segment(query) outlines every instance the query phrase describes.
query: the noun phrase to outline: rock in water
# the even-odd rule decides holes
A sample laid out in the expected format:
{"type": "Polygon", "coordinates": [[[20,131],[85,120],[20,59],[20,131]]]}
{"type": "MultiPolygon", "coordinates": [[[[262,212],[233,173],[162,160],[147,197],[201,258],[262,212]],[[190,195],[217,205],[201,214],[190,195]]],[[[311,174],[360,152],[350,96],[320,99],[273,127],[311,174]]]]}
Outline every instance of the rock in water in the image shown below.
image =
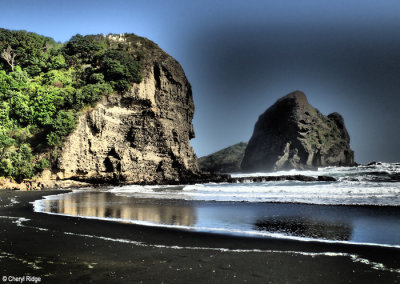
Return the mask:
{"type": "Polygon", "coordinates": [[[194,135],[192,121],[194,110],[191,87],[180,64],[151,41],[142,39],[147,49],[144,61],[142,83],[134,84],[129,92],[117,93],[103,98],[94,109],[87,110],[79,118],[77,129],[67,138],[57,164],[56,174],[59,179],[73,179],[102,182],[113,181],[124,181],[134,183],[166,183],[170,181],[178,181],[184,176],[199,172],[197,160],[189,141],[194,135]]]}
{"type": "Polygon", "coordinates": [[[317,167],[330,166],[354,166],[354,153],[350,148],[350,138],[341,115],[337,113],[333,113],[327,116],[322,115],[318,110],[310,105],[304,93],[299,91],[295,91],[280,99],[260,116],[255,126],[253,134],[247,146],[241,166],[242,170],[247,171],[273,171],[291,169],[312,169],[317,167]]]}

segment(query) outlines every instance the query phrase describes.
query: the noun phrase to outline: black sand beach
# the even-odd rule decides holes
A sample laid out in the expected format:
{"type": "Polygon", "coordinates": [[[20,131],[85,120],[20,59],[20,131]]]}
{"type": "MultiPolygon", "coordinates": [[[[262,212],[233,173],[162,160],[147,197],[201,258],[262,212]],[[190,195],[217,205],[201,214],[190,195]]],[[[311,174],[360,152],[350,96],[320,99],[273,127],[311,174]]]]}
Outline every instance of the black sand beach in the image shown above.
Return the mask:
{"type": "Polygon", "coordinates": [[[28,192],[2,190],[0,194],[0,221],[1,225],[0,246],[0,266],[3,282],[17,283],[17,277],[25,277],[25,284],[34,281],[44,283],[199,283],[357,283],[400,283],[400,249],[369,246],[290,241],[289,240],[248,238],[182,231],[162,228],[148,227],[97,220],[50,215],[33,212],[31,202],[44,196],[63,192],[46,191],[28,192]]]}

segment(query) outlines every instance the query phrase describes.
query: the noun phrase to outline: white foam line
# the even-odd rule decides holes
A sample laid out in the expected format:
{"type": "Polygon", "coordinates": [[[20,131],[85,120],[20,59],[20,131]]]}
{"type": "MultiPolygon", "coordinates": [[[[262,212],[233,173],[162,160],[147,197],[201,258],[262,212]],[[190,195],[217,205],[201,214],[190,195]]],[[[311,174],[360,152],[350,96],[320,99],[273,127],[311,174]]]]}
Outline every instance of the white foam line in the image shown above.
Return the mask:
{"type": "MultiPolygon", "coordinates": [[[[385,188],[386,193],[380,192],[369,192],[377,196],[364,196],[364,199],[360,200],[360,193],[365,195],[368,188],[363,188],[363,192],[350,188],[346,191],[353,190],[352,196],[344,195],[346,190],[338,192],[338,188],[330,188],[328,192],[322,191],[318,188],[319,192],[312,191],[298,192],[298,186],[293,186],[283,187],[270,185],[266,187],[262,183],[249,191],[237,191],[237,188],[245,188],[248,186],[241,184],[238,186],[228,189],[224,189],[224,184],[215,184],[216,186],[209,184],[186,185],[180,192],[173,191],[155,192],[147,190],[151,187],[138,186],[138,185],[127,187],[96,190],[91,192],[110,192],[118,196],[124,196],[140,198],[147,198],[197,201],[218,202],[277,203],[290,203],[303,204],[326,205],[363,206],[375,206],[379,207],[384,206],[400,206],[400,188],[393,188],[389,190],[388,188],[392,183],[387,186],[382,184],[381,188],[385,188]],[[313,198],[304,197],[298,194],[312,194],[313,198]]],[[[84,191],[86,191],[81,189],[70,192],[53,195],[44,196],[42,200],[52,200],[62,198],[62,196],[84,191]]],[[[30,203],[37,207],[42,205],[35,201],[30,203]]],[[[42,210],[34,208],[38,211],[42,210]]],[[[375,188],[370,190],[376,190],[375,188]]]]}
{"type": "Polygon", "coordinates": [[[29,221],[31,220],[23,217],[18,218],[15,222],[14,220],[13,223],[18,224],[16,225],[22,227],[25,226],[21,223],[28,221],[29,221]]]}
{"type": "Polygon", "coordinates": [[[278,239],[283,239],[300,241],[305,242],[316,242],[332,244],[341,244],[361,246],[368,246],[381,247],[394,248],[399,249],[400,245],[383,244],[371,243],[355,242],[347,241],[331,240],[317,239],[293,236],[286,235],[277,233],[273,233],[252,231],[244,231],[240,230],[219,228],[207,227],[195,227],[174,225],[160,224],[150,222],[127,219],[113,218],[100,217],[88,216],[80,216],[69,214],[40,211],[34,210],[37,212],[52,215],[63,216],[70,217],[104,221],[126,223],[144,226],[153,227],[158,227],[191,231],[203,232],[220,233],[224,233],[240,235],[246,235],[252,237],[256,236],[261,237],[268,237],[278,239]]]}
{"type": "Polygon", "coordinates": [[[42,231],[48,231],[48,229],[44,228],[31,226],[27,226],[22,224],[23,222],[30,221],[30,219],[25,218],[21,217],[5,216],[0,216],[1,219],[9,219],[16,220],[11,222],[17,225],[17,226],[22,227],[30,228],[42,231]]]}
{"type": "MultiPolygon", "coordinates": [[[[124,239],[117,239],[100,236],[73,233],[71,232],[64,232],[64,234],[69,235],[73,235],[83,237],[102,239],[102,240],[116,242],[127,243],[142,247],[165,248],[169,249],[190,250],[207,250],[224,252],[245,253],[273,253],[294,254],[313,257],[318,256],[339,256],[348,257],[354,262],[359,262],[367,265],[376,270],[387,271],[391,272],[400,273],[400,269],[387,268],[384,264],[378,262],[374,262],[367,259],[359,256],[355,254],[332,252],[324,252],[316,253],[296,251],[265,250],[255,249],[236,249],[220,248],[200,247],[178,246],[156,245],[146,244],[142,242],[135,241],[124,239]]],[[[23,217],[4,216],[0,216],[0,218],[11,219],[17,220],[12,222],[19,226],[26,227],[36,229],[43,231],[49,231],[45,228],[25,226],[21,223],[31,220],[23,217]]],[[[64,214],[59,214],[43,212],[44,213],[56,215],[62,215],[64,214]]],[[[394,247],[398,248],[400,246],[387,246],[390,247],[394,247]]],[[[78,217],[80,216],[67,215],[73,217],[78,217]]],[[[359,243],[354,243],[355,245],[359,245],[359,243]]],[[[97,217],[92,219],[98,219],[97,217]]],[[[314,239],[309,241],[315,241],[314,239]]],[[[374,243],[369,245],[375,245],[374,243]]],[[[105,218],[105,220],[110,221],[105,218]]]]}
{"type": "Polygon", "coordinates": [[[14,197],[10,198],[10,202],[9,200],[10,203],[0,206],[0,208],[5,208],[13,206],[15,204],[17,204],[21,202],[17,201],[17,196],[14,197]]]}
{"type": "Polygon", "coordinates": [[[14,197],[10,199],[10,202],[13,204],[17,204],[21,202],[17,201],[17,197],[14,197]]]}
{"type": "Polygon", "coordinates": [[[400,269],[387,268],[384,264],[377,262],[371,261],[365,258],[360,257],[356,254],[345,253],[335,252],[317,252],[317,253],[297,251],[272,250],[250,249],[233,249],[223,248],[201,247],[179,246],[158,245],[154,244],[148,244],[141,242],[124,239],[116,239],[107,237],[91,235],[74,233],[70,232],[64,232],[64,234],[69,235],[91,238],[101,239],[101,240],[131,244],[142,247],[162,248],[166,249],[189,250],[202,250],[223,252],[242,253],[270,253],[291,254],[314,257],[319,256],[338,257],[348,257],[354,262],[358,262],[367,265],[376,270],[387,271],[394,273],[400,273],[400,269]]]}
{"type": "Polygon", "coordinates": [[[16,223],[18,225],[16,226],[22,227],[29,228],[41,231],[49,231],[48,229],[39,227],[23,225],[22,223],[25,222],[30,221],[30,219],[22,218],[18,218],[18,220],[12,223],[16,223]]]}
{"type": "Polygon", "coordinates": [[[0,218],[5,219],[18,219],[19,217],[5,216],[0,216],[0,218]]]}
{"type": "Polygon", "coordinates": [[[34,229],[41,231],[50,231],[48,229],[39,227],[29,226],[24,226],[26,227],[34,229]]]}

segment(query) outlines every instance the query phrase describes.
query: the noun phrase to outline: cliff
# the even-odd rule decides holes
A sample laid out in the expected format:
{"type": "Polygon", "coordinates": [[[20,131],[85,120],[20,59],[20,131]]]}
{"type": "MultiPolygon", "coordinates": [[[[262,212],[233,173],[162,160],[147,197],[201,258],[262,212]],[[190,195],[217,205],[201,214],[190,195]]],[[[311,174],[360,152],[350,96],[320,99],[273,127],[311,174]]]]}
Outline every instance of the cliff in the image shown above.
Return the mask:
{"type": "Polygon", "coordinates": [[[243,171],[272,171],[290,169],[310,169],[327,166],[354,166],[354,153],[350,148],[350,138],[341,115],[337,113],[333,113],[327,116],[322,115],[318,110],[310,105],[304,93],[296,91],[280,99],[260,116],[254,128],[254,132],[247,146],[241,166],[243,171]]]}
{"type": "MultiPolygon", "coordinates": [[[[56,163],[51,172],[45,171],[41,177],[45,180],[53,179],[62,180],[70,179],[84,181],[108,182],[153,183],[165,183],[169,181],[178,181],[186,175],[198,172],[197,159],[189,142],[194,136],[192,121],[194,110],[191,87],[179,63],[153,43],[145,39],[141,39],[148,47],[142,61],[142,82],[133,84],[129,91],[123,92],[116,92],[101,99],[94,108],[84,110],[79,117],[76,129],[69,135],[65,141],[56,163]]],[[[123,41],[124,37],[120,35],[116,40],[123,41]]]]}
{"type": "Polygon", "coordinates": [[[207,156],[199,158],[199,166],[202,171],[212,172],[217,173],[229,173],[236,172],[240,171],[240,167],[244,154],[247,144],[242,142],[223,149],[207,156]]]}

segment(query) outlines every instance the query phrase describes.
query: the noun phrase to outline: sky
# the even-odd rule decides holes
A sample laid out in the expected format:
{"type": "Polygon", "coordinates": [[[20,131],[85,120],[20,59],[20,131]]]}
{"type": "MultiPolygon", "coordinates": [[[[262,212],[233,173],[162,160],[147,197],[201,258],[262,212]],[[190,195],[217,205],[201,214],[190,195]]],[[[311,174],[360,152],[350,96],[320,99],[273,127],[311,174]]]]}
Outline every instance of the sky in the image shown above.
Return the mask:
{"type": "Polygon", "coordinates": [[[193,122],[197,138],[190,140],[196,154],[200,157],[242,141],[247,142],[250,138],[259,115],[281,97],[295,90],[304,91],[310,103],[324,114],[339,112],[344,118],[351,140],[351,147],[355,152],[355,160],[360,163],[372,161],[400,162],[400,50],[400,0],[380,0],[299,0],[262,1],[217,0],[187,1],[181,0],[111,1],[95,0],[91,1],[59,0],[0,0],[0,28],[32,31],[65,42],[77,33],[83,34],[134,33],[152,40],[180,62],[192,86],[196,110],[193,122]]]}

